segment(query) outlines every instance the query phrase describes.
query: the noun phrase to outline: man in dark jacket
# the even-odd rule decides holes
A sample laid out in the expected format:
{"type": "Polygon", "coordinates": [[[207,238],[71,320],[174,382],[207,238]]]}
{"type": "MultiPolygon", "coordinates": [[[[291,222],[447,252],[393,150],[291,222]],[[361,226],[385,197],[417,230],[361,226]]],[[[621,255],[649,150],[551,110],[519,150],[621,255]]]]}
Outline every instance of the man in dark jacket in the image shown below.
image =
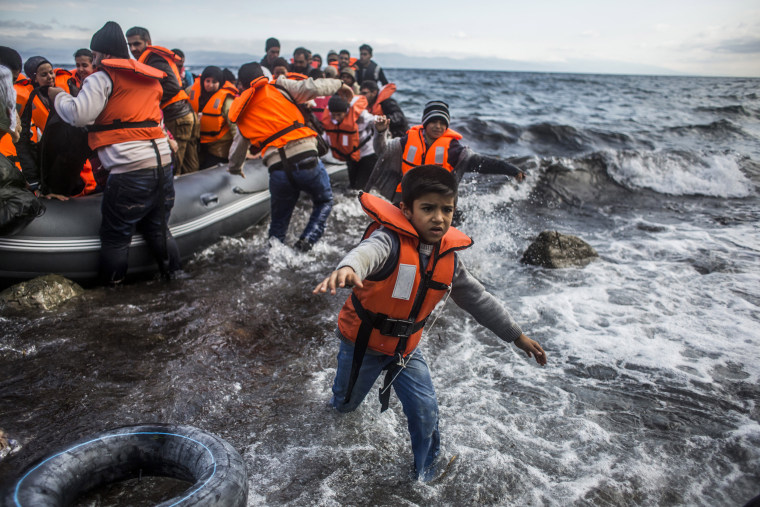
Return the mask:
{"type": "Polygon", "coordinates": [[[356,80],[360,87],[366,81],[370,80],[381,83],[383,85],[387,85],[388,81],[383,70],[375,61],[371,59],[373,52],[372,47],[367,44],[363,44],[360,48],[360,57],[356,64],[356,80]]]}
{"type": "Polygon", "coordinates": [[[135,59],[167,74],[161,81],[163,92],[161,103],[165,125],[177,144],[176,157],[177,161],[175,174],[183,174],[197,171],[199,167],[198,145],[200,134],[200,125],[196,114],[193,109],[183,88],[176,62],[176,55],[167,49],[153,46],[150,35],[147,29],[140,27],[131,27],[126,33],[129,49],[135,59]],[[164,51],[168,53],[167,57],[161,55],[164,51]],[[142,55],[148,50],[147,56],[142,55]]]}

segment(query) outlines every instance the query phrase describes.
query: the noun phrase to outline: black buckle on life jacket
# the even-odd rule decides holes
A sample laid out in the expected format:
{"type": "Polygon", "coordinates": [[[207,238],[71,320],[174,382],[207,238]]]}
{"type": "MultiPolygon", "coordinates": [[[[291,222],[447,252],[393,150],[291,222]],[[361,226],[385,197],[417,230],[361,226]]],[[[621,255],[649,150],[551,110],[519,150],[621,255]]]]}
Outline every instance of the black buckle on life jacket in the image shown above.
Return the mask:
{"type": "Polygon", "coordinates": [[[381,322],[376,322],[376,326],[382,335],[401,338],[407,338],[415,332],[415,323],[413,320],[401,319],[397,319],[381,316],[385,318],[379,319],[381,322]]]}

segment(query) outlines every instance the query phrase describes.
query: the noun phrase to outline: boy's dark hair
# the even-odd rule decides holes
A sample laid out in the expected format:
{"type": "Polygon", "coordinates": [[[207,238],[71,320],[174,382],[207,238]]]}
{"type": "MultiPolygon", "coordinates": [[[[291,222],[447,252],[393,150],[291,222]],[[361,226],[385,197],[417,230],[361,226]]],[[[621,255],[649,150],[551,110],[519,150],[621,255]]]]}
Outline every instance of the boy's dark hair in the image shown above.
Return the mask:
{"type": "Polygon", "coordinates": [[[371,92],[375,92],[379,90],[379,88],[376,81],[370,79],[368,80],[363,80],[360,89],[366,89],[370,91],[371,92]]]}
{"type": "Polygon", "coordinates": [[[339,54],[345,54],[350,56],[350,52],[346,49],[341,49],[343,50],[340,50],[339,54]]]}
{"type": "Polygon", "coordinates": [[[5,46],[0,46],[0,64],[6,67],[12,71],[16,71],[21,72],[23,63],[22,59],[19,53],[15,50],[9,47],[5,46]]]}
{"type": "Polygon", "coordinates": [[[125,37],[139,36],[144,42],[152,41],[151,40],[150,34],[148,30],[142,27],[135,26],[127,30],[125,37]]]}
{"type": "Polygon", "coordinates": [[[415,200],[428,193],[435,193],[447,197],[454,197],[454,203],[456,204],[458,197],[458,183],[454,174],[441,166],[431,165],[423,165],[409,170],[404,176],[401,182],[402,192],[402,201],[407,207],[412,208],[415,200]]]}
{"type": "Polygon", "coordinates": [[[273,65],[272,63],[272,68],[281,66],[290,69],[290,66],[286,59],[281,57],[279,57],[275,59],[273,65]]]}
{"type": "Polygon", "coordinates": [[[180,49],[178,48],[174,48],[176,49],[171,49],[171,51],[181,58],[183,58],[184,59],[186,57],[184,52],[180,49]]]}
{"type": "Polygon", "coordinates": [[[93,58],[93,54],[92,51],[86,48],[81,48],[74,53],[74,57],[75,59],[79,57],[88,57],[92,63],[93,58]]]}
{"type": "Polygon", "coordinates": [[[371,55],[373,55],[373,50],[371,46],[367,44],[364,44],[359,47],[359,51],[365,51],[365,50],[371,55]]]}

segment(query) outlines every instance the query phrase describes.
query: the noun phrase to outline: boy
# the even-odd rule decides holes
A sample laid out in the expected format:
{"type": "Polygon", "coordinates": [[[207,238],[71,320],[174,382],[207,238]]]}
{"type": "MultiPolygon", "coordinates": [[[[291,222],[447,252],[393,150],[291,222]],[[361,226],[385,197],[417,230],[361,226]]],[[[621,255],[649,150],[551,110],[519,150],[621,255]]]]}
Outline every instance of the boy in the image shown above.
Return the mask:
{"type": "Polygon", "coordinates": [[[465,172],[475,172],[483,174],[502,174],[514,177],[519,182],[524,180],[525,174],[517,167],[503,160],[493,157],[477,154],[461,143],[462,135],[450,128],[450,115],[447,103],[439,100],[434,100],[427,103],[423,111],[421,124],[411,127],[401,138],[389,139],[390,118],[380,117],[376,119],[375,126],[378,135],[374,136],[374,148],[379,158],[364,190],[377,188],[381,195],[396,203],[401,199],[401,179],[411,168],[427,164],[432,164],[441,166],[456,174],[458,182],[465,172]]]}
{"type": "Polygon", "coordinates": [[[382,411],[387,408],[391,384],[399,397],[408,420],[416,475],[425,482],[435,478],[440,468],[436,461],[439,453],[438,406],[428,367],[420,351],[416,349],[426,320],[436,305],[447,293],[480,323],[508,342],[512,342],[542,365],[546,364],[546,354],[539,344],[525,335],[496,298],[468,273],[455,251],[472,246],[472,239],[450,226],[457,200],[457,181],[455,175],[440,166],[424,165],[409,171],[404,177],[400,209],[371,194],[360,194],[360,200],[364,209],[375,221],[366,232],[364,240],[339,263],[338,268],[314,288],[314,293],[336,293],[336,288],[355,286],[340,313],[337,334],[341,341],[331,403],[340,412],[349,412],[357,408],[383,370],[387,371],[381,395],[382,411]]]}

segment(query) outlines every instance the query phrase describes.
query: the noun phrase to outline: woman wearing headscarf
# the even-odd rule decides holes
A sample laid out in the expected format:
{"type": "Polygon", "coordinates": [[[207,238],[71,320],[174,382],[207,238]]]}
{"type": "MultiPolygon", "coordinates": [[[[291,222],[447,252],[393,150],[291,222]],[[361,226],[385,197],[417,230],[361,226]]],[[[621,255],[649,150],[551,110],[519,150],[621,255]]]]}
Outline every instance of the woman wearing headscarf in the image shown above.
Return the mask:
{"type": "Polygon", "coordinates": [[[220,163],[227,163],[229,151],[237,127],[228,118],[229,110],[234,98],[238,93],[237,89],[230,81],[225,81],[223,70],[215,66],[208,66],[203,71],[200,77],[188,90],[189,100],[194,110],[198,113],[200,121],[200,169],[208,168],[220,163]]]}

